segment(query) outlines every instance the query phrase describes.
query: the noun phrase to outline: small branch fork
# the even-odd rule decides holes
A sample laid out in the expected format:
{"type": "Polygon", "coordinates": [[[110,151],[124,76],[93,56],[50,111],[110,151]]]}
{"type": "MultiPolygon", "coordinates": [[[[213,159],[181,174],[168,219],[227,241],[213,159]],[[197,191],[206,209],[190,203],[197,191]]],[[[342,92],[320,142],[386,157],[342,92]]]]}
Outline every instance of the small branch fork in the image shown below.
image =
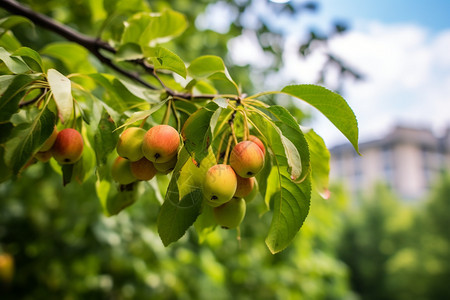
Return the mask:
{"type": "MultiPolygon", "coordinates": [[[[101,51],[105,51],[115,55],[116,49],[106,42],[98,38],[94,38],[83,34],[67,26],[57,22],[48,16],[41,14],[30,9],[13,0],[0,0],[0,7],[13,14],[22,16],[27,18],[37,25],[55,33],[69,40],[82,46],[95,56],[98,60],[118,73],[133,80],[150,89],[155,90],[161,89],[149,83],[141,78],[138,73],[126,70],[115,64],[111,59],[104,55],[101,51]]],[[[175,98],[188,99],[212,99],[217,95],[193,95],[189,93],[181,93],[173,90],[162,84],[163,89],[171,96],[175,98]]],[[[156,73],[155,69],[143,59],[137,59],[130,62],[141,67],[148,73],[158,79],[159,82],[162,82],[156,73]]]]}

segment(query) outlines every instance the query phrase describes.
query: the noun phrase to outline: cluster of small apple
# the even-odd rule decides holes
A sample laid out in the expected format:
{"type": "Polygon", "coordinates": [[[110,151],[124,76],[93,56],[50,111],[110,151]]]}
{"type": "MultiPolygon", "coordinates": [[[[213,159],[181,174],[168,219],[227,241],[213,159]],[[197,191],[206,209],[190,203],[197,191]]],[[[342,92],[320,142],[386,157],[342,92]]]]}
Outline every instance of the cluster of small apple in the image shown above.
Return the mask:
{"type": "Polygon", "coordinates": [[[246,211],[246,203],[254,198],[257,192],[257,182],[254,176],[261,171],[264,165],[265,148],[261,140],[254,136],[250,135],[248,140],[242,141],[236,144],[233,148],[230,154],[230,164],[217,164],[211,167],[206,174],[203,185],[203,193],[205,197],[206,203],[213,207],[215,219],[220,226],[230,229],[238,227],[244,218],[246,211]]]}
{"type": "Polygon", "coordinates": [[[139,180],[146,181],[150,180],[158,173],[167,174],[172,171],[177,162],[177,154],[180,144],[180,140],[179,133],[172,127],[168,125],[158,125],[151,128],[147,131],[145,129],[137,127],[130,127],[123,131],[119,138],[116,148],[118,155],[112,166],[111,174],[114,180],[120,184],[126,185],[139,180]]]}
{"type": "Polygon", "coordinates": [[[55,126],[51,135],[44,143],[40,148],[38,152],[35,154],[35,158],[43,162],[47,162],[53,157],[58,163],[63,164],[74,164],[81,158],[84,146],[83,139],[80,133],[76,130],[71,128],[67,128],[62,130],[58,132],[55,126]]]}

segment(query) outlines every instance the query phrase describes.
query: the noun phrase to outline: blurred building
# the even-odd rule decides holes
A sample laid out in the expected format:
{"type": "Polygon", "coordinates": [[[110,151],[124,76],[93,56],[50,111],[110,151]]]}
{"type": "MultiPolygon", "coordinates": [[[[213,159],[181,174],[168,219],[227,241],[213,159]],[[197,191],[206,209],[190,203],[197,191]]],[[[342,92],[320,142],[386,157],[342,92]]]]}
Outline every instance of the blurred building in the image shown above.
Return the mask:
{"type": "Polygon", "coordinates": [[[330,167],[331,171],[330,176],[331,180],[341,180],[355,195],[359,192],[370,190],[374,183],[382,181],[389,185],[401,198],[413,200],[425,195],[432,185],[434,180],[443,169],[450,169],[450,128],[447,128],[445,135],[441,137],[435,136],[432,131],[428,129],[397,126],[383,138],[366,142],[360,144],[361,157],[357,154],[350,144],[339,145],[330,149],[331,155],[330,167]]]}

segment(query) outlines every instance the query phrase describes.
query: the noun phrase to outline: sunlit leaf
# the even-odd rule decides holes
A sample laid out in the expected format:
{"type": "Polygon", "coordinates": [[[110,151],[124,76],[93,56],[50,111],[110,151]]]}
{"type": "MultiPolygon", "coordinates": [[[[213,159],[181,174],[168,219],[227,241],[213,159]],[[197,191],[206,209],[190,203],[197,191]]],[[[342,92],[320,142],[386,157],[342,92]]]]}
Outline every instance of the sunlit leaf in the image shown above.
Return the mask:
{"type": "Polygon", "coordinates": [[[310,155],[308,145],[304,135],[297,122],[287,109],[281,106],[273,105],[267,109],[274,117],[277,121],[275,123],[282,133],[284,137],[290,140],[297,150],[300,156],[301,164],[297,165],[302,169],[294,172],[293,181],[300,182],[307,176],[310,171],[310,155]],[[295,176],[299,172],[300,176],[295,176]]]}
{"type": "Polygon", "coordinates": [[[140,111],[133,113],[129,119],[123,124],[116,129],[116,130],[133,124],[138,121],[146,119],[148,117],[165,105],[168,100],[167,99],[165,100],[160,102],[154,105],[148,110],[140,111]]]}
{"type": "Polygon", "coordinates": [[[155,69],[164,69],[172,71],[178,74],[184,78],[186,77],[186,67],[182,59],[177,55],[171,51],[163,47],[160,46],[156,47],[145,47],[143,52],[145,57],[150,59],[155,69]]]}
{"type": "Polygon", "coordinates": [[[73,103],[73,99],[71,91],[71,81],[66,77],[54,69],[49,69],[47,75],[48,82],[58,109],[59,118],[64,122],[70,119],[73,113],[74,104],[73,103]]]}
{"type": "Polygon", "coordinates": [[[306,139],[308,143],[311,155],[312,176],[312,180],[313,188],[318,191],[321,196],[325,199],[329,197],[330,193],[328,189],[329,179],[329,172],[330,168],[329,164],[330,160],[330,154],[322,138],[310,128],[305,135],[306,139]]]}
{"type": "Polygon", "coordinates": [[[358,146],[358,127],[356,117],[351,109],[343,97],[323,87],[315,85],[291,85],[283,88],[281,92],[298,98],[308,103],[317,109],[331,121],[348,139],[352,144],[357,152],[359,153],[358,146]]]}
{"type": "Polygon", "coordinates": [[[26,73],[30,71],[31,70],[27,64],[19,57],[11,56],[11,54],[2,47],[0,47],[0,59],[7,67],[11,72],[17,74],[26,73]]]}
{"type": "Polygon", "coordinates": [[[187,27],[187,20],[183,14],[167,9],[160,13],[149,13],[145,12],[137,13],[126,21],[122,39],[122,44],[138,42],[141,47],[153,47],[158,44],[167,42],[183,33],[187,27]]]}
{"type": "Polygon", "coordinates": [[[39,54],[35,51],[34,50],[27,47],[21,47],[12,53],[13,56],[19,56],[23,58],[28,64],[29,66],[33,67],[34,70],[38,72],[42,72],[44,71],[43,64],[42,60],[39,54]]]}
{"type": "Polygon", "coordinates": [[[89,58],[89,54],[88,50],[81,46],[75,43],[69,42],[55,42],[46,45],[40,52],[42,56],[43,55],[49,56],[57,59],[63,62],[64,64],[71,73],[78,73],[87,74],[97,71],[90,62],[89,58]]]}
{"type": "Polygon", "coordinates": [[[187,73],[197,81],[192,82],[192,87],[199,82],[205,79],[216,80],[224,81],[231,85],[236,92],[239,93],[239,89],[237,85],[231,77],[228,72],[223,61],[220,57],[211,55],[208,55],[199,57],[192,61],[187,70],[187,73]]]}

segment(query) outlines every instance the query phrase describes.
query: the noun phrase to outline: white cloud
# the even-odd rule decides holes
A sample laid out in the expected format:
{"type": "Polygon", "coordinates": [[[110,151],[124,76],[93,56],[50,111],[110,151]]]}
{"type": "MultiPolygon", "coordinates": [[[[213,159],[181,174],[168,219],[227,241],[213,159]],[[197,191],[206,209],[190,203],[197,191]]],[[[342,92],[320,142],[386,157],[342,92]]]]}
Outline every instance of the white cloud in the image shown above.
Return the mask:
{"type": "MultiPolygon", "coordinates": [[[[415,126],[428,126],[436,131],[441,130],[450,123],[450,30],[433,35],[423,28],[413,25],[386,25],[374,22],[369,24],[364,31],[350,31],[346,34],[332,39],[329,43],[329,49],[365,75],[365,81],[346,83],[344,95],[357,116],[359,123],[361,141],[368,140],[384,134],[396,123],[409,124],[415,126]]],[[[303,60],[294,53],[287,53],[286,57],[287,65],[284,71],[284,77],[290,77],[302,82],[313,82],[315,72],[323,63],[323,58],[319,52],[307,60],[303,60]]],[[[336,143],[345,141],[342,135],[324,118],[318,117],[313,126],[324,138],[327,144],[332,146],[336,143]]]]}

